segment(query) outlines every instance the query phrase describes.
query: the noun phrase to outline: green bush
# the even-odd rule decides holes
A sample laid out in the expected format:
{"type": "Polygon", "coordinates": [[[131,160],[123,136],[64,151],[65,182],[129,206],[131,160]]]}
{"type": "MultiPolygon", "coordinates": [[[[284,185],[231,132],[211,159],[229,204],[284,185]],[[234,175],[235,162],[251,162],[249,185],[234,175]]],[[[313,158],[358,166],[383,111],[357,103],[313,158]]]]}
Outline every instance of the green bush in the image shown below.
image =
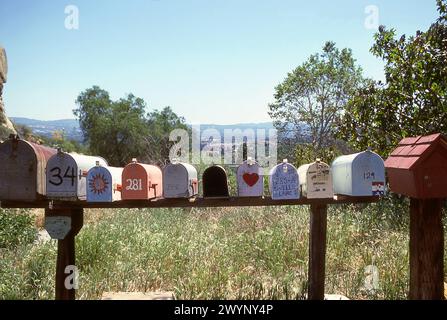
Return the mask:
{"type": "Polygon", "coordinates": [[[0,209],[0,248],[13,248],[21,245],[30,243],[34,241],[36,237],[36,228],[35,230],[33,219],[28,210],[18,209],[20,210],[12,210],[0,209]]]}

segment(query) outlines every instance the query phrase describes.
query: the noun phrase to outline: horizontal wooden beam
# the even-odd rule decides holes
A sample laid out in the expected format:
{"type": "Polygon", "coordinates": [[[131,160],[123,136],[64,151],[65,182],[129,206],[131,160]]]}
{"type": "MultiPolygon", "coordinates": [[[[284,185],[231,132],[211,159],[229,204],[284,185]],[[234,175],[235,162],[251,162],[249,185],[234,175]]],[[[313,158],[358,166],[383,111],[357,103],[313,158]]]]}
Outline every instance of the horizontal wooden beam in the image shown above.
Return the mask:
{"type": "Polygon", "coordinates": [[[226,207],[244,207],[283,206],[310,205],[324,205],[354,203],[370,203],[379,201],[381,197],[359,197],[337,196],[333,198],[323,199],[309,199],[303,198],[296,200],[273,200],[269,197],[255,198],[234,197],[224,198],[203,198],[181,199],[165,199],[143,200],[132,200],[102,203],[94,203],[83,201],[61,201],[41,200],[33,202],[15,201],[1,201],[1,208],[44,208],[48,209],[71,208],[177,208],[185,208],[226,207]]]}

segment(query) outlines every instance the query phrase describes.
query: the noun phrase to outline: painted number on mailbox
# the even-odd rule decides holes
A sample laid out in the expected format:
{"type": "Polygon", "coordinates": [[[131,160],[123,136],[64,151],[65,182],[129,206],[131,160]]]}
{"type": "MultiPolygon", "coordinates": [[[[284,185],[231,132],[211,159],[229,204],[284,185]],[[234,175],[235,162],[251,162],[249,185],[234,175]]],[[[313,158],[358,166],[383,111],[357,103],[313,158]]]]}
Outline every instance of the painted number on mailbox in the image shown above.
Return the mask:
{"type": "Polygon", "coordinates": [[[143,190],[142,183],[142,179],[126,179],[126,190],[134,191],[138,191],[143,190]]]}
{"type": "Polygon", "coordinates": [[[63,175],[62,174],[63,170],[59,167],[55,167],[50,170],[50,174],[49,183],[55,186],[59,186],[63,184],[66,178],[72,186],[74,186],[76,177],[75,172],[75,168],[71,167],[72,166],[67,166],[65,171],[63,175]]]}

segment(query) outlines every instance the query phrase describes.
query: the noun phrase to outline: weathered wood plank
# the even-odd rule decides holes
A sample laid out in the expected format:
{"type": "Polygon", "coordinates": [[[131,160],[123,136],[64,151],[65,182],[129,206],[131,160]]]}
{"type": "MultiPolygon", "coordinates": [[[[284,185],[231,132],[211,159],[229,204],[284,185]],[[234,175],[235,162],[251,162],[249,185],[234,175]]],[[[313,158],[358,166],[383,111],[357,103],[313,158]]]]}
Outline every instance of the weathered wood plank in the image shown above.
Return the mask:
{"type": "Polygon", "coordinates": [[[325,296],[324,294],[325,284],[325,268],[327,224],[327,205],[311,205],[310,216],[309,254],[308,280],[309,284],[308,291],[308,296],[309,300],[324,300],[325,296]]]}
{"type": "Polygon", "coordinates": [[[273,200],[269,197],[256,198],[246,197],[232,197],[219,199],[211,198],[177,199],[134,200],[119,201],[111,203],[88,203],[84,201],[56,201],[44,200],[31,202],[1,201],[1,208],[63,208],[156,208],[194,207],[245,207],[249,206],[258,207],[266,206],[322,205],[336,204],[357,203],[371,203],[380,201],[380,197],[359,197],[337,196],[333,198],[323,199],[310,199],[302,198],[294,200],[273,200]]]}
{"type": "MultiPolygon", "coordinates": [[[[70,287],[67,287],[66,282],[67,278],[71,274],[66,272],[66,268],[69,266],[75,267],[75,238],[83,225],[83,210],[78,208],[74,209],[54,209],[52,210],[46,209],[45,214],[47,217],[52,216],[67,216],[71,218],[71,229],[67,236],[63,239],[58,241],[58,250],[56,263],[55,300],[75,300],[75,288],[73,283],[70,287]]],[[[69,285],[70,281],[67,281],[69,285]]]]}
{"type": "Polygon", "coordinates": [[[442,200],[438,199],[420,200],[412,198],[410,206],[410,291],[409,298],[413,300],[444,300],[444,236],[442,220],[442,200]]]}

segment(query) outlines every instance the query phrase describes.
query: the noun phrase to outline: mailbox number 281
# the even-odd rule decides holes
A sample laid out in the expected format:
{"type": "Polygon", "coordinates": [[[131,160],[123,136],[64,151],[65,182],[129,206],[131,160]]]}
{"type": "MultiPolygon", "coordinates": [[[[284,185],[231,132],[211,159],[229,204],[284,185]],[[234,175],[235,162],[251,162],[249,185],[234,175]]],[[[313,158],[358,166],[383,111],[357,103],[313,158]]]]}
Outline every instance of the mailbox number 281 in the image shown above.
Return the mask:
{"type": "Polygon", "coordinates": [[[126,182],[127,182],[126,189],[127,190],[137,191],[142,190],[142,180],[140,179],[127,179],[126,182]]]}

